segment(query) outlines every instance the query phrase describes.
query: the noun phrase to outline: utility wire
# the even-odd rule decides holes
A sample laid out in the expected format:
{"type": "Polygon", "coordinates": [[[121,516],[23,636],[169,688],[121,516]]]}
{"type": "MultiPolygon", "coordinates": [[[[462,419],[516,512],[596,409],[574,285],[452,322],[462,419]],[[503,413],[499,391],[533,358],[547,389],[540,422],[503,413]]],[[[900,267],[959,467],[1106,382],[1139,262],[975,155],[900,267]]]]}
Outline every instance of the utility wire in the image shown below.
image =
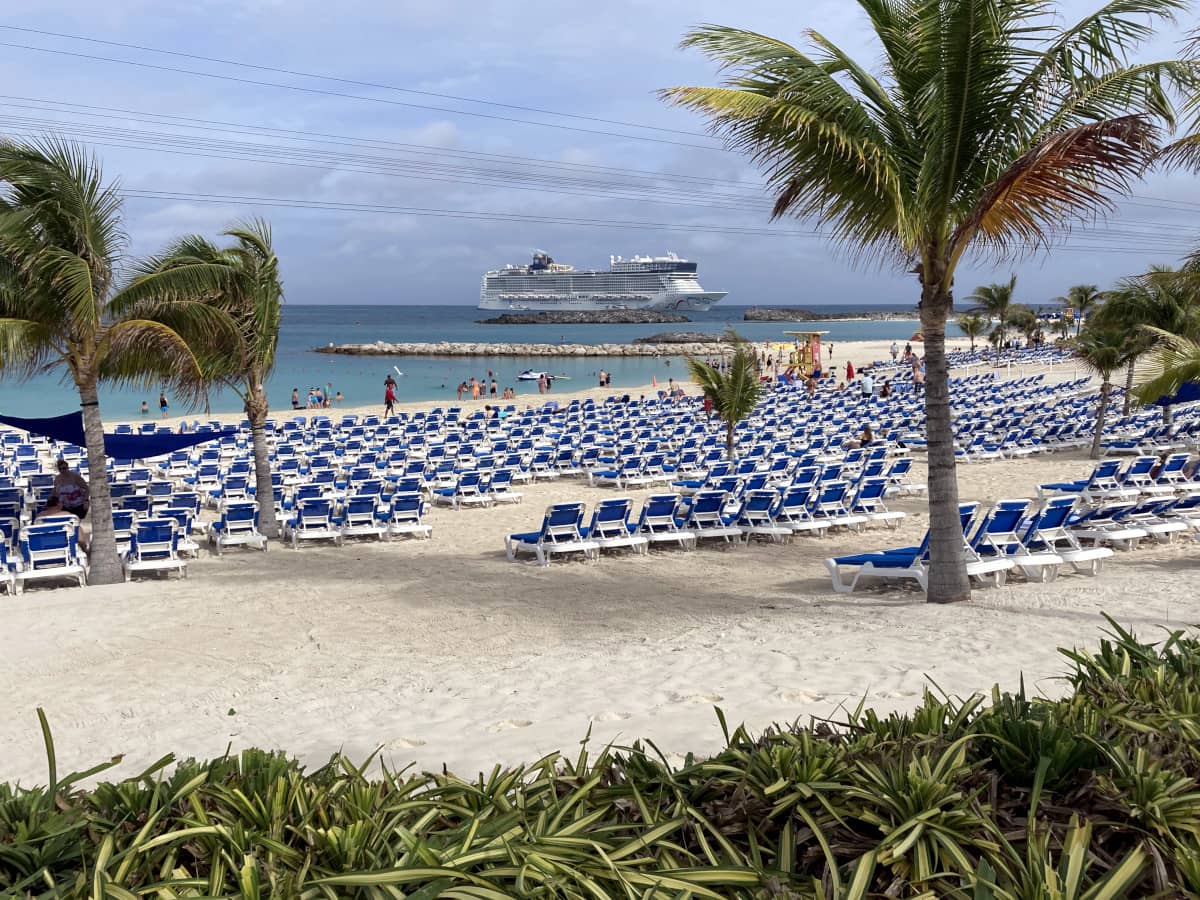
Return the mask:
{"type": "Polygon", "coordinates": [[[308,72],[201,55],[163,48],[101,39],[90,36],[72,34],[12,25],[0,25],[0,29],[158,54],[260,71],[335,82],[350,85],[430,97],[579,120],[702,138],[711,137],[703,133],[627,121],[617,120],[483,99],[346,78],[334,75],[308,72]]]}

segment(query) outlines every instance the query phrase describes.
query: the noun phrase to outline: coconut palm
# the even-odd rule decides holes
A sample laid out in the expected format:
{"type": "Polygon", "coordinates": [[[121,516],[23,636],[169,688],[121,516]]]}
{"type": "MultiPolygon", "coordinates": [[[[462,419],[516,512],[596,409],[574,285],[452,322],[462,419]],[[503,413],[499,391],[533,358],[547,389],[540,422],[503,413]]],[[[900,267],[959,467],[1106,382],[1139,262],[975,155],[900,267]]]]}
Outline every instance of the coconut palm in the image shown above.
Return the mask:
{"type": "Polygon", "coordinates": [[[970,340],[970,348],[972,352],[975,350],[977,338],[985,334],[990,323],[986,317],[976,314],[967,313],[959,316],[956,321],[959,328],[970,340]]]}
{"type": "Polygon", "coordinates": [[[775,199],[773,213],[808,218],[861,258],[887,259],[918,276],[927,372],[925,392],[931,526],[929,600],[945,603],[970,597],[962,552],[944,329],[952,310],[954,274],[964,255],[977,250],[1003,259],[1046,245],[1053,234],[1110,206],[1110,196],[1127,189],[1157,150],[1157,123],[1175,123],[1166,88],[1192,83],[1194,66],[1178,60],[1127,64],[1131,51],[1153,33],[1153,24],[1183,7],[1183,0],[1114,0],[1075,24],[1067,24],[1048,0],[947,0],[920,4],[902,0],[859,0],[883,57],[875,74],[818,32],[806,31],[807,53],[775,38],[711,24],[690,32],[682,43],[703,51],[730,73],[723,87],[676,87],[662,92],[666,100],[704,113],[732,149],[748,152],[763,169],[775,199]]]}
{"type": "Polygon", "coordinates": [[[1126,332],[1122,329],[1089,324],[1076,339],[1076,350],[1083,365],[1098,375],[1101,380],[1100,400],[1096,416],[1095,429],[1090,457],[1098,460],[1101,456],[1101,444],[1107,411],[1108,402],[1112,389],[1112,374],[1128,363],[1131,348],[1126,332]]]}
{"type": "Polygon", "coordinates": [[[1021,305],[1016,305],[1008,312],[1007,319],[1009,327],[1021,334],[1030,346],[1036,344],[1044,335],[1043,323],[1037,313],[1031,308],[1021,305]]]}
{"type": "MultiPolygon", "coordinates": [[[[1104,327],[1124,331],[1129,346],[1124,414],[1128,415],[1135,395],[1133,390],[1138,361],[1162,344],[1168,334],[1190,339],[1200,339],[1200,270],[1190,262],[1179,269],[1157,265],[1144,274],[1123,279],[1109,292],[1105,303],[1092,317],[1104,327]]],[[[1170,407],[1164,407],[1164,416],[1170,418],[1170,407]]]]}
{"type": "Polygon", "coordinates": [[[691,380],[700,386],[704,396],[711,401],[712,408],[725,424],[727,455],[731,461],[735,459],[735,431],[737,424],[751,414],[767,389],[758,377],[754,349],[736,333],[730,332],[727,339],[733,343],[733,353],[724,373],[703,361],[688,356],[686,361],[691,380]]]}
{"type": "Polygon", "coordinates": [[[50,139],[26,143],[0,140],[0,372],[24,377],[62,367],[79,392],[88,461],[91,527],[89,580],[100,585],[123,580],[114,533],[98,388],[102,381],[139,385],[162,384],[183,401],[196,397],[201,376],[197,359],[171,323],[184,323],[197,334],[218,328],[211,312],[194,298],[217,282],[218,274],[209,266],[186,266],[154,276],[138,276],[118,287],[116,274],[126,245],[120,198],[114,186],[104,182],[98,161],[77,145],[50,139]],[[159,316],[148,315],[151,305],[159,316]]]}
{"type": "MultiPolygon", "coordinates": [[[[147,261],[142,270],[151,273],[196,265],[207,265],[229,269],[220,289],[211,294],[207,301],[233,321],[232,339],[210,340],[211,334],[186,335],[202,364],[207,382],[228,386],[239,394],[251,428],[255,466],[256,493],[259,498],[271,498],[273,493],[266,431],[269,403],[264,386],[275,366],[283,296],[279,261],[273,249],[270,227],[265,221],[255,220],[230,227],[224,234],[236,241],[231,247],[219,247],[201,236],[188,236],[171,245],[163,256],[147,261]]],[[[279,535],[273,502],[260,502],[260,528],[269,538],[279,535]]]]}
{"type": "Polygon", "coordinates": [[[1161,398],[1173,396],[1187,383],[1200,383],[1200,341],[1151,328],[1157,338],[1154,350],[1150,353],[1149,372],[1144,379],[1134,390],[1134,394],[1141,402],[1152,403],[1161,398]]]}
{"type": "Polygon", "coordinates": [[[1005,339],[1012,309],[1016,283],[1015,273],[1008,283],[995,283],[978,287],[965,299],[972,304],[970,311],[985,314],[989,320],[996,323],[991,335],[991,340],[996,350],[997,360],[1005,339]]]}
{"type": "Polygon", "coordinates": [[[1104,300],[1104,295],[1095,284],[1082,284],[1070,287],[1065,296],[1059,297],[1055,300],[1065,308],[1074,310],[1076,330],[1076,335],[1079,334],[1087,311],[1099,305],[1104,300]]]}

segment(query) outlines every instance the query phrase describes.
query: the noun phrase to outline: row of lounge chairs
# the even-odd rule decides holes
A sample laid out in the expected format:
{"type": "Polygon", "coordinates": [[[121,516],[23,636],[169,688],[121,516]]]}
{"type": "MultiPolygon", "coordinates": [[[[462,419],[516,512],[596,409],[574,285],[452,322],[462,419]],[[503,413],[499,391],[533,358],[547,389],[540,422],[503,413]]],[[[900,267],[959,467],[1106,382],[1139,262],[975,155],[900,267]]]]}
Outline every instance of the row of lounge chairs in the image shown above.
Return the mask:
{"type": "Polygon", "coordinates": [[[586,559],[597,560],[601,550],[626,548],[645,553],[651,544],[669,544],[691,551],[701,539],[718,539],[727,544],[765,538],[773,542],[786,542],[799,533],[822,535],[834,528],[860,529],[875,522],[894,528],[905,513],[888,509],[884,501],[887,479],[869,479],[851,496],[844,481],[817,486],[790,486],[783,489],[752,489],[737,497],[723,490],[699,490],[689,496],[676,493],[649,495],[635,516],[632,498],[622,497],[603,500],[595,505],[590,521],[586,521],[586,504],[579,502],[558,503],[547,507],[539,530],[506,535],[505,542],[507,558],[514,561],[522,554],[533,554],[540,565],[547,565],[555,554],[582,553],[586,559]]]}

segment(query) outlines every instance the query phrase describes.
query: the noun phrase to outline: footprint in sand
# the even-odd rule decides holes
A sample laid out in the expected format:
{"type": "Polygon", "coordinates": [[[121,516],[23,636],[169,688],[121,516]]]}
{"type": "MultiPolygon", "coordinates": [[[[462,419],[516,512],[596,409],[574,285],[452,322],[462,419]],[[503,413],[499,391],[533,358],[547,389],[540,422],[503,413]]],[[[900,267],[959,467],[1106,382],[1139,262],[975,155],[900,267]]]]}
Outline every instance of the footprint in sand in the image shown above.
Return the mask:
{"type": "Polygon", "coordinates": [[[673,703],[687,703],[691,704],[712,703],[720,702],[725,699],[722,695],[714,693],[708,694],[682,695],[672,692],[669,696],[669,701],[673,703]]]}
{"type": "Polygon", "coordinates": [[[817,702],[824,699],[823,695],[801,690],[793,691],[779,691],[776,696],[779,700],[790,703],[808,703],[817,702]]]}
{"type": "Polygon", "coordinates": [[[627,720],[631,717],[630,713],[611,711],[604,711],[593,715],[589,717],[590,721],[597,722],[606,722],[627,720]]]}
{"type": "Polygon", "coordinates": [[[520,719],[513,719],[502,721],[489,726],[487,730],[493,733],[509,730],[519,729],[527,727],[531,725],[533,721],[520,719]]]}
{"type": "Polygon", "coordinates": [[[413,749],[425,746],[426,742],[416,738],[400,737],[389,742],[385,745],[386,749],[413,749]]]}

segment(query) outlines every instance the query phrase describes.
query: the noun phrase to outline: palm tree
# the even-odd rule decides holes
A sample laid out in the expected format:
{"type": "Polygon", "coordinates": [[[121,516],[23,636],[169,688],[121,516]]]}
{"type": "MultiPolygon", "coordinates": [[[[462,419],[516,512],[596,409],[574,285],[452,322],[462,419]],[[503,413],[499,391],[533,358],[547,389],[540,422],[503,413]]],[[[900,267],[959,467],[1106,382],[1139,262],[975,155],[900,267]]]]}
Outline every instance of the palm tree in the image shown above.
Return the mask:
{"type": "Polygon", "coordinates": [[[1036,344],[1043,335],[1043,323],[1035,311],[1027,306],[1017,305],[1010,310],[1007,317],[1008,325],[1022,335],[1030,346],[1036,344]]]}
{"type": "Polygon", "coordinates": [[[765,387],[758,377],[754,349],[738,335],[730,330],[727,337],[733,344],[734,351],[725,374],[703,361],[688,356],[686,361],[691,380],[700,386],[704,396],[711,402],[712,408],[726,425],[727,454],[730,461],[735,459],[735,430],[738,423],[750,415],[766,391],[765,387]]]}
{"type": "Polygon", "coordinates": [[[1065,296],[1057,297],[1056,301],[1066,309],[1073,309],[1075,315],[1076,335],[1078,336],[1088,310],[1099,305],[1104,300],[1104,295],[1095,284],[1082,284],[1070,287],[1065,296]]]}
{"type": "Polygon", "coordinates": [[[98,161],[79,146],[50,138],[29,143],[0,140],[0,371],[24,377],[62,367],[79,392],[88,461],[91,526],[89,581],[101,585],[123,580],[114,533],[98,386],[103,381],[137,385],[164,384],[185,401],[196,396],[201,375],[198,362],[176,330],[146,313],[150,306],[197,332],[216,327],[210,311],[191,299],[217,282],[217,273],[208,266],[187,266],[155,276],[137,276],[118,288],[116,276],[127,240],[122,228],[121,202],[114,185],[104,183],[98,161]]]}
{"type": "MultiPolygon", "coordinates": [[[[1179,269],[1157,265],[1144,274],[1123,279],[1107,295],[1105,303],[1092,317],[1106,328],[1124,331],[1129,346],[1124,414],[1129,414],[1133,399],[1137,362],[1163,343],[1167,334],[1193,339],[1200,339],[1200,272],[1190,262],[1179,269]]],[[[1164,406],[1164,415],[1169,421],[1171,408],[1164,406]]]]}
{"type": "Polygon", "coordinates": [[[1110,206],[1112,195],[1128,189],[1157,150],[1157,123],[1174,125],[1174,110],[1164,88],[1188,83],[1194,70],[1179,60],[1127,64],[1128,56],[1153,32],[1152,21],[1172,18],[1180,0],[1114,0],[1074,25],[1065,25],[1055,6],[1043,0],[940,0],[934,4],[899,0],[856,0],[867,17],[883,59],[875,74],[818,32],[806,31],[809,53],[762,34],[708,24],[687,34],[683,46],[699,48],[731,74],[723,87],[676,87],[662,92],[666,100],[704,113],[732,149],[747,152],[764,170],[774,201],[773,215],[808,218],[862,259],[888,259],[917,276],[927,369],[925,394],[931,534],[928,600],[946,602],[969,599],[970,589],[963,558],[944,329],[953,308],[953,277],[964,254],[978,250],[1002,259],[1045,246],[1055,233],[1110,206]]]}
{"type": "Polygon", "coordinates": [[[1090,455],[1094,460],[1101,457],[1101,444],[1109,397],[1113,386],[1111,381],[1113,373],[1127,363],[1131,350],[1126,331],[1097,324],[1083,329],[1076,341],[1076,349],[1084,366],[1099,375],[1101,379],[1100,401],[1096,416],[1095,431],[1090,455]]]}
{"type": "Polygon", "coordinates": [[[984,316],[968,313],[959,316],[956,320],[959,328],[970,340],[970,350],[974,352],[977,338],[985,334],[990,323],[984,316]]]}
{"type": "Polygon", "coordinates": [[[1004,342],[1012,308],[1017,276],[1013,274],[1008,283],[997,283],[977,287],[966,299],[973,304],[969,311],[984,314],[996,324],[991,336],[992,342],[996,349],[997,361],[1004,342]]]}
{"type": "Polygon", "coordinates": [[[1153,403],[1161,398],[1172,396],[1188,383],[1200,383],[1200,341],[1181,336],[1159,331],[1155,347],[1150,360],[1150,372],[1144,381],[1135,388],[1135,395],[1142,403],[1153,403]]]}
{"type": "Polygon", "coordinates": [[[229,269],[219,291],[213,292],[207,301],[233,321],[232,339],[222,339],[213,344],[208,334],[186,335],[201,361],[207,383],[223,384],[238,392],[251,428],[255,463],[256,493],[260,501],[260,529],[269,537],[278,537],[279,529],[271,500],[273,492],[266,429],[269,405],[264,385],[274,369],[283,297],[279,261],[273,249],[270,227],[265,221],[255,220],[230,227],[223,235],[234,239],[234,246],[221,248],[201,236],[191,235],[176,241],[163,256],[147,261],[142,270],[151,273],[196,265],[209,265],[229,269]]]}

